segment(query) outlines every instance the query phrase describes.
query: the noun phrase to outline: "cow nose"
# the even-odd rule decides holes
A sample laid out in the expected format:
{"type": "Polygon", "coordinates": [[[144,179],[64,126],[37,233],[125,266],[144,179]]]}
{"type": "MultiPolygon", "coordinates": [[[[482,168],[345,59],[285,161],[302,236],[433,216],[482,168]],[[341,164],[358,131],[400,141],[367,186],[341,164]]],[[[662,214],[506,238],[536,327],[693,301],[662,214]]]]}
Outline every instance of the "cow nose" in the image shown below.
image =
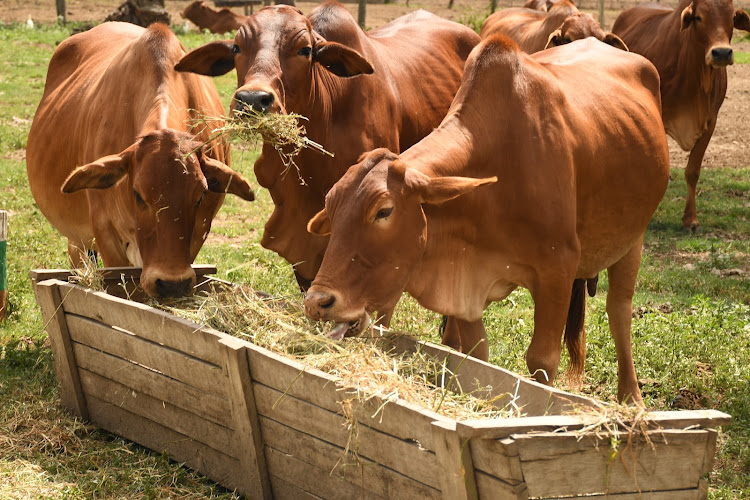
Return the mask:
{"type": "Polygon", "coordinates": [[[156,279],[155,282],[155,289],[158,296],[163,298],[178,297],[189,295],[192,290],[192,279],[187,279],[179,281],[175,281],[156,279]]]}
{"type": "Polygon", "coordinates": [[[719,47],[711,49],[711,56],[715,62],[724,63],[729,63],[733,62],[733,51],[731,47],[719,47]]]}
{"type": "Polygon", "coordinates": [[[337,301],[336,296],[332,293],[311,289],[305,294],[304,303],[307,316],[313,319],[323,319],[326,315],[333,308],[337,301]]]}
{"type": "Polygon", "coordinates": [[[264,113],[269,111],[274,102],[274,95],[265,91],[251,91],[243,90],[236,93],[235,96],[236,106],[237,110],[246,112],[252,109],[253,110],[264,113]]]}

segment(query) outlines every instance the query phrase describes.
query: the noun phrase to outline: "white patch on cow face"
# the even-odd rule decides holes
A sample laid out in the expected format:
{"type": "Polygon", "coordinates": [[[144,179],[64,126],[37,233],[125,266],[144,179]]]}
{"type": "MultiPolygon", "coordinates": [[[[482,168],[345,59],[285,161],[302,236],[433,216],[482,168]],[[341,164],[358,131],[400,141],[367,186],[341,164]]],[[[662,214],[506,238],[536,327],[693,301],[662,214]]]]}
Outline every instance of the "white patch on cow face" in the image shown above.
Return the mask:
{"type": "Polygon", "coordinates": [[[140,254],[137,244],[130,242],[126,243],[126,256],[131,264],[136,267],[143,267],[143,261],[140,254]]]}

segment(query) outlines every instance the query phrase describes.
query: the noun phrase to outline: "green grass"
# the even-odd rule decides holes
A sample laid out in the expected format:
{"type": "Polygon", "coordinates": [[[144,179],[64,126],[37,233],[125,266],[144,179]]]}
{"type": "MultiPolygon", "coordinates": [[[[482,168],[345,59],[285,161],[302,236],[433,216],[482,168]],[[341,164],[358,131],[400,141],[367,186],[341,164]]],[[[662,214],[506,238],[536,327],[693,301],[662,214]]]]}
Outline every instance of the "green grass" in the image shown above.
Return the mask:
{"type": "MultiPolygon", "coordinates": [[[[10,211],[9,268],[10,317],[0,328],[0,497],[82,498],[101,497],[177,498],[232,497],[232,493],[155,453],[69,418],[59,404],[50,351],[28,276],[29,269],[67,267],[65,243],[35,207],[27,184],[23,154],[30,123],[41,96],[49,56],[57,43],[69,34],[68,28],[53,26],[30,30],[15,26],[0,28],[0,164],[0,208],[10,211]]],[[[655,409],[670,409],[678,395],[693,394],[699,406],[715,408],[732,414],[734,423],[722,432],[709,498],[718,499],[750,498],[750,262],[750,169],[704,169],[699,186],[698,211],[704,230],[696,235],[685,232],[680,223],[686,187],[678,169],[646,235],[644,258],[634,303],[633,350],[647,405],[655,409]],[[730,269],[741,269],[741,276],[730,275],[730,269]]],[[[247,203],[230,196],[220,212],[209,240],[197,259],[200,263],[217,263],[221,277],[279,295],[298,296],[290,266],[258,244],[272,205],[268,192],[257,187],[255,203],[247,203]]],[[[491,362],[525,374],[524,354],[533,330],[533,305],[528,292],[520,290],[486,310],[485,319],[491,347],[491,362]]],[[[589,301],[587,313],[588,354],[583,392],[613,401],[616,390],[616,363],[604,305],[607,287],[606,272],[601,275],[598,295],[589,301]]],[[[392,326],[438,341],[438,316],[419,307],[408,297],[399,304],[392,326]]],[[[231,164],[255,183],[251,167],[258,154],[254,149],[235,146],[231,164]]],[[[226,106],[236,82],[234,73],[215,79],[226,106]]],[[[220,37],[196,33],[179,35],[189,49],[220,37]]]]}

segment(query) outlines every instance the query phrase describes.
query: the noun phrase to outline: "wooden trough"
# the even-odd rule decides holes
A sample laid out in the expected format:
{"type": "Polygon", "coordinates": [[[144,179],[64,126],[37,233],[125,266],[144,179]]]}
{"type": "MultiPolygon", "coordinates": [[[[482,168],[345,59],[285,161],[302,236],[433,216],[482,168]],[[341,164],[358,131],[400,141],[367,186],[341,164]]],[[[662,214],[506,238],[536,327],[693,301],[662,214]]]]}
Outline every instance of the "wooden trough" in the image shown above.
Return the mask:
{"type": "MultiPolygon", "coordinates": [[[[471,359],[445,348],[402,337],[396,348],[408,352],[419,348],[447,362],[463,386],[491,386],[503,406],[511,396],[529,417],[456,421],[412,404],[373,398],[363,401],[350,390],[342,390],[331,376],[224,333],[207,328],[133,301],[67,283],[68,271],[32,271],[32,278],[51,343],[62,402],[74,415],[183,463],[225,486],[255,498],[378,498],[511,499],[572,497],[632,499],[706,499],[709,474],[713,465],[718,427],[729,423],[731,417],[718,411],[649,412],[645,431],[628,434],[614,424],[595,425],[602,418],[581,408],[597,408],[597,401],[543,386],[492,365],[471,359]],[[352,464],[346,449],[357,451],[358,463],[352,464]],[[355,420],[343,419],[344,408],[355,420]]],[[[138,269],[106,270],[108,288],[123,295],[122,281],[131,282],[138,269]]],[[[198,268],[199,280],[210,286],[212,280],[199,277],[213,269],[198,268]]]]}

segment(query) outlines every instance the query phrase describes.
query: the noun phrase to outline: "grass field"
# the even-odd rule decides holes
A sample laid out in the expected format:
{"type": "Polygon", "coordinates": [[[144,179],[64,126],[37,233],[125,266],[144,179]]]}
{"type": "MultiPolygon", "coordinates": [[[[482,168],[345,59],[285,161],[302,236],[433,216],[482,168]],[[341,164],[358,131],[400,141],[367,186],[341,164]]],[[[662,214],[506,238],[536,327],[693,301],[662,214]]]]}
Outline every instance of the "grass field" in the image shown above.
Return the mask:
{"type": "MultiPolygon", "coordinates": [[[[59,404],[50,351],[28,277],[29,269],[67,267],[66,244],[36,208],[26,181],[24,148],[33,115],[42,93],[47,64],[56,44],[69,35],[70,27],[51,26],[28,30],[15,25],[0,28],[0,208],[11,212],[8,243],[9,318],[0,328],[0,498],[164,498],[234,497],[232,493],[161,456],[68,417],[59,404]]],[[[718,169],[703,171],[698,207],[704,231],[696,235],[684,232],[680,224],[685,188],[681,170],[674,169],[670,186],[649,228],[634,307],[633,338],[634,356],[646,404],[653,409],[715,408],[731,414],[734,422],[722,432],[709,497],[715,499],[750,498],[750,217],[750,169],[718,169]]],[[[197,262],[218,264],[220,277],[299,301],[290,266],[257,243],[272,206],[268,193],[258,187],[255,202],[248,203],[229,197],[197,262]]],[[[524,290],[487,309],[485,320],[490,337],[492,362],[525,374],[524,354],[533,328],[531,297],[524,290]]],[[[597,297],[590,300],[587,313],[588,355],[583,392],[613,401],[616,391],[616,362],[604,305],[608,282],[603,272],[597,297]]],[[[437,341],[438,317],[405,298],[397,309],[393,327],[437,341]]],[[[253,147],[238,145],[233,149],[233,166],[253,180],[252,165],[257,153],[253,147]]],[[[236,78],[231,74],[215,80],[227,104],[236,78]]],[[[179,35],[187,47],[196,47],[213,37],[194,33],[179,35]]]]}

